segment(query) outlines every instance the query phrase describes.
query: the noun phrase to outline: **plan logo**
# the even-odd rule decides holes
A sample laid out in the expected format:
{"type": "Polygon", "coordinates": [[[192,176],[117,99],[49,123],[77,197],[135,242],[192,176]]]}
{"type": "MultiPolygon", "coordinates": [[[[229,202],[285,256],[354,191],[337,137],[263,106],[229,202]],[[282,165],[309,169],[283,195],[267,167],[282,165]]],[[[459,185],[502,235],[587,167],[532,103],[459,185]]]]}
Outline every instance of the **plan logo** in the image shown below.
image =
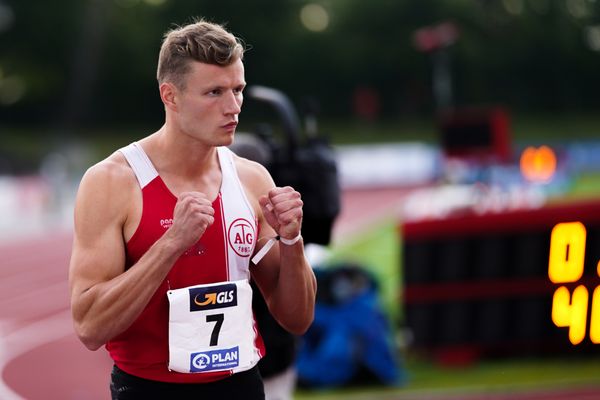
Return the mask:
{"type": "Polygon", "coordinates": [[[190,306],[190,312],[223,308],[237,306],[237,287],[234,283],[214,286],[194,288],[189,288],[190,306]]]}
{"type": "Polygon", "coordinates": [[[249,257],[252,253],[254,247],[255,237],[255,232],[253,224],[243,218],[238,218],[231,223],[228,229],[228,239],[230,247],[235,251],[235,253],[242,257],[249,257]]]}
{"type": "Polygon", "coordinates": [[[194,353],[190,354],[190,372],[206,372],[216,370],[232,369],[239,366],[239,347],[237,346],[232,348],[194,353]]]}

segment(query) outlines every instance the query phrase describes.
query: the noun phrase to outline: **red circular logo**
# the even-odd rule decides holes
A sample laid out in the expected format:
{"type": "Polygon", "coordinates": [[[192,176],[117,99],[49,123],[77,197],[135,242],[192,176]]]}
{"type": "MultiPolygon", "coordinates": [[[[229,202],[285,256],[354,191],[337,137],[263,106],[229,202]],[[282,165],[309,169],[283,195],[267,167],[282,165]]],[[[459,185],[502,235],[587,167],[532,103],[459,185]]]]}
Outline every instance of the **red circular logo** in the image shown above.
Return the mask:
{"type": "Polygon", "coordinates": [[[254,247],[255,237],[255,230],[253,224],[243,218],[238,218],[231,223],[228,229],[228,238],[229,244],[235,253],[242,257],[249,257],[252,253],[254,247]]]}

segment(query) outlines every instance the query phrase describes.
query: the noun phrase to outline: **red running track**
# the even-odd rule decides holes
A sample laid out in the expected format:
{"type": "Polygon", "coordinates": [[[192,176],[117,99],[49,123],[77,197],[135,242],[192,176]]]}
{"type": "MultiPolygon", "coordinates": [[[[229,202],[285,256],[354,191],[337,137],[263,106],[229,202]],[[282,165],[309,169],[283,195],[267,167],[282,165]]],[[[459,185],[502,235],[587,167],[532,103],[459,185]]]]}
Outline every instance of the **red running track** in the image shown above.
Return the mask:
{"type": "Polygon", "coordinates": [[[0,365],[2,373],[0,384],[0,399],[6,400],[19,399],[109,399],[108,379],[111,363],[105,351],[90,352],[78,341],[73,332],[69,308],[69,296],[67,279],[72,237],[71,232],[53,232],[45,237],[36,237],[9,244],[0,245],[1,264],[0,271],[0,365]]]}

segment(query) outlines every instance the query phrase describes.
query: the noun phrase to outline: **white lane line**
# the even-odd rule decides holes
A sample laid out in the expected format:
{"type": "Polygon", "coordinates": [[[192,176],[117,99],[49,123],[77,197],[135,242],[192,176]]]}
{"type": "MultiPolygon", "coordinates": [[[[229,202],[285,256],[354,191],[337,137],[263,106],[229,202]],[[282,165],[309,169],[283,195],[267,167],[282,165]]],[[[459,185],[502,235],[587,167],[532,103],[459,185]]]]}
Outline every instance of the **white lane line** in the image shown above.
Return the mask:
{"type": "MultiPolygon", "coordinates": [[[[16,358],[40,346],[63,338],[73,333],[72,327],[70,310],[66,310],[61,312],[40,320],[39,320],[15,330],[0,338],[0,373],[3,378],[4,370],[9,363],[16,358]]],[[[1,377],[0,382],[0,399],[7,400],[26,400],[16,392],[1,377]]]]}

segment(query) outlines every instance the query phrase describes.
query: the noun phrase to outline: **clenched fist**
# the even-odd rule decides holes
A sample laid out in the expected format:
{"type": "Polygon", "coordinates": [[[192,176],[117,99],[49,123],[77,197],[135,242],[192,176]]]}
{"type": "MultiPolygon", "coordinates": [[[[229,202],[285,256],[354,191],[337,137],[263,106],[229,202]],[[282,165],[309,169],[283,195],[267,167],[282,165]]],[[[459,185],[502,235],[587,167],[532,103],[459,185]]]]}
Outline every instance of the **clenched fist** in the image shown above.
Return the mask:
{"type": "Polygon", "coordinates": [[[212,206],[212,202],[202,192],[182,192],[179,196],[174,209],[173,223],[167,232],[176,243],[181,246],[183,252],[195,244],[214,221],[214,210],[212,206]]]}
{"type": "Polygon", "coordinates": [[[277,187],[270,190],[267,195],[264,195],[259,198],[259,203],[262,207],[262,211],[268,223],[277,233],[281,237],[285,239],[292,239],[300,234],[303,213],[302,209],[303,203],[299,192],[295,191],[292,187],[287,186],[282,188],[277,187]]]}

